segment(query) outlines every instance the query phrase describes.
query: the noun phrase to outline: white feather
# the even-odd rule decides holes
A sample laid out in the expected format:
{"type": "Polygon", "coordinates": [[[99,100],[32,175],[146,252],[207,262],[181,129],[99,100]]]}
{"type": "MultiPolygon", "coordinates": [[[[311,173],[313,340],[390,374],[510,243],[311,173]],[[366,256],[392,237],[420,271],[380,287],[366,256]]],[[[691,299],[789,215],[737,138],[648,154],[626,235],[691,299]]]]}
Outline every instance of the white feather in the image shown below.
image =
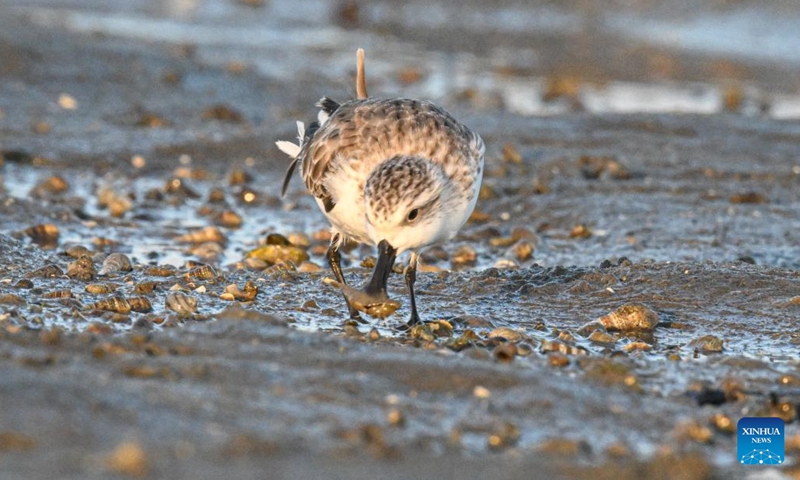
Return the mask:
{"type": "Polygon", "coordinates": [[[278,148],[292,158],[292,159],[297,158],[301,151],[305,133],[305,127],[303,121],[297,121],[296,123],[298,131],[298,143],[296,144],[289,141],[277,141],[276,144],[278,148]]]}
{"type": "Polygon", "coordinates": [[[278,148],[292,158],[297,158],[301,151],[301,146],[288,141],[277,141],[276,144],[278,148]]]}
{"type": "Polygon", "coordinates": [[[320,125],[320,126],[324,125],[327,120],[329,119],[330,115],[326,112],[324,110],[320,110],[318,114],[318,121],[320,125]]]}

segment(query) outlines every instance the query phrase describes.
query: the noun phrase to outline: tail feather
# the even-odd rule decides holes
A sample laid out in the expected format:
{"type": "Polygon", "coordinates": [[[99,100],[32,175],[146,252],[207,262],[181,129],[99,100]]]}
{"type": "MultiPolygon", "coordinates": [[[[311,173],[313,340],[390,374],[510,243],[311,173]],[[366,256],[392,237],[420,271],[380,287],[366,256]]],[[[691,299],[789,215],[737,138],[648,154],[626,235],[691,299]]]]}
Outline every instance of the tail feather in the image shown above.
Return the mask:
{"type": "Polygon", "coordinates": [[[297,122],[298,136],[298,142],[297,144],[287,141],[277,141],[276,145],[280,150],[288,155],[292,160],[287,170],[282,187],[282,196],[285,196],[287,188],[298,162],[306,132],[304,123],[300,121],[297,122]]]}
{"type": "Polygon", "coordinates": [[[326,96],[320,99],[316,106],[320,108],[317,119],[320,125],[323,125],[334,112],[340,107],[339,103],[326,96]]]}

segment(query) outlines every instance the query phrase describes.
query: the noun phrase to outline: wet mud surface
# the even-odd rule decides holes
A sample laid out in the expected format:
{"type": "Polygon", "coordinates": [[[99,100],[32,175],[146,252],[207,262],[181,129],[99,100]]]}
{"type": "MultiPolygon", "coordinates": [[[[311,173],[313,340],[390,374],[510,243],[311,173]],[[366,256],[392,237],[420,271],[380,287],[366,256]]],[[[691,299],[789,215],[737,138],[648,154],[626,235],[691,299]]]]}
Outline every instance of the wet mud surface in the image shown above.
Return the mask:
{"type": "MultiPolygon", "coordinates": [[[[696,41],[704,18],[727,18],[720,28],[735,28],[741,16],[780,27],[800,13],[781,4],[740,2],[716,12],[690,2],[681,9],[590,8],[582,3],[528,6],[502,1],[492,11],[471,2],[457,14],[444,7],[376,2],[372,4],[309,2],[302,20],[285,2],[171,2],[129,6],[86,1],[12,2],[0,8],[0,152],[0,472],[4,478],[257,477],[417,478],[423,476],[638,478],[665,476],[738,478],[751,473],[736,464],[735,422],[743,416],[778,415],[786,421],[787,462],[774,475],[797,476],[800,332],[800,124],[794,116],[800,60],[766,35],[761,56],[738,43],[722,53],[711,40],[696,49],[641,38],[668,25],[696,41]],[[341,294],[326,283],[327,224],[296,179],[285,200],[278,196],[287,161],[273,141],[293,138],[295,118],[306,119],[323,93],[342,100],[352,95],[353,51],[365,45],[371,94],[424,96],[438,101],[482,135],[487,145],[487,172],[476,212],[453,242],[423,251],[416,296],[425,326],[401,330],[410,312],[399,261],[388,294],[403,306],[386,320],[347,323],[341,294]],[[542,25],[514,21],[534,11],[542,25]],[[457,42],[452,30],[467,29],[475,35],[457,42]],[[684,107],[653,110],[659,102],[684,107]],[[492,29],[475,19],[496,18],[492,29]],[[413,8],[427,12],[421,24],[413,8]]],[[[347,280],[357,286],[369,279],[372,248],[350,245],[342,256],[347,280]]]]}

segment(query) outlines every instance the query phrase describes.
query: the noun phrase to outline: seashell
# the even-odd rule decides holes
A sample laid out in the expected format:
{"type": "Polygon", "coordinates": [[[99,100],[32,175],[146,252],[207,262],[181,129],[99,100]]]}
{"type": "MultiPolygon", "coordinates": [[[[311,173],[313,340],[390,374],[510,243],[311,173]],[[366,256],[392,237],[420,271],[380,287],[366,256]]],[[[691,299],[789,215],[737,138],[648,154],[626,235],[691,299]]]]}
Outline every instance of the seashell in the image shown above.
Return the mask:
{"type": "Polygon", "coordinates": [[[242,225],[243,221],[241,216],[235,212],[231,210],[226,210],[221,212],[216,216],[214,220],[216,224],[226,228],[234,229],[238,228],[242,225]]]}
{"type": "Polygon", "coordinates": [[[27,301],[22,297],[18,295],[12,294],[0,294],[0,304],[9,305],[26,305],[27,301]]]}
{"type": "Polygon", "coordinates": [[[428,324],[424,323],[420,324],[417,324],[412,327],[409,332],[409,336],[413,339],[421,340],[427,342],[432,342],[435,338],[432,331],[428,324]]]}
{"type": "Polygon", "coordinates": [[[288,239],[288,238],[278,233],[272,233],[266,236],[265,243],[267,245],[287,246],[292,244],[288,239]]]}
{"type": "Polygon", "coordinates": [[[247,257],[237,264],[237,269],[246,268],[252,270],[263,270],[268,267],[268,263],[258,258],[252,257],[247,257]]]}
{"type": "Polygon", "coordinates": [[[613,336],[602,330],[598,329],[591,332],[591,333],[588,337],[590,341],[597,343],[612,344],[616,343],[616,339],[613,336]]]}
{"type": "Polygon", "coordinates": [[[487,336],[489,338],[502,338],[511,342],[517,342],[523,339],[523,335],[518,331],[508,327],[498,327],[489,332],[487,336]]]}
{"type": "Polygon", "coordinates": [[[131,201],[127,196],[119,194],[111,188],[106,186],[100,186],[97,191],[97,195],[98,207],[102,209],[108,208],[112,216],[116,218],[122,217],[125,213],[131,209],[133,205],[131,201]]]}
{"type": "Polygon", "coordinates": [[[58,243],[58,239],[60,234],[59,229],[55,224],[39,224],[30,227],[24,230],[24,234],[30,238],[32,242],[44,248],[47,247],[53,247],[58,243]]]}
{"type": "Polygon", "coordinates": [[[203,243],[194,245],[189,250],[190,254],[204,260],[213,260],[220,256],[224,252],[224,248],[221,244],[214,242],[205,242],[203,243]]]}
{"type": "Polygon", "coordinates": [[[625,352],[642,351],[648,351],[652,348],[651,345],[641,341],[634,341],[624,346],[623,349],[625,352]]]}
{"type": "Polygon", "coordinates": [[[218,274],[214,268],[208,265],[201,265],[197,267],[190,270],[186,275],[187,278],[191,278],[203,280],[208,280],[216,278],[218,274]]]}
{"type": "Polygon", "coordinates": [[[229,179],[229,183],[231,186],[240,185],[246,184],[252,182],[252,176],[248,173],[242,169],[237,167],[230,174],[229,179]]]}
{"type": "Polygon", "coordinates": [[[210,226],[199,230],[195,230],[181,236],[175,237],[173,240],[184,243],[195,243],[214,242],[224,244],[227,242],[227,237],[222,233],[218,227],[210,226]]]}
{"type": "Polygon", "coordinates": [[[109,311],[124,314],[131,312],[131,306],[128,301],[123,296],[116,295],[101,300],[86,307],[87,309],[109,311]]]}
{"type": "Polygon", "coordinates": [[[19,280],[14,286],[14,288],[23,289],[30,289],[34,287],[34,286],[33,282],[26,278],[19,280]]]}
{"type": "Polygon", "coordinates": [[[543,340],[540,347],[540,352],[545,353],[556,352],[568,355],[587,355],[588,351],[584,347],[578,346],[570,345],[558,340],[548,341],[550,340],[543,340]]]}
{"type": "Polygon", "coordinates": [[[495,360],[500,363],[511,363],[518,354],[517,346],[512,342],[504,342],[495,347],[492,353],[495,360]]]}
{"type": "Polygon", "coordinates": [[[456,352],[459,352],[474,345],[474,339],[473,339],[466,335],[463,335],[458,337],[452,338],[445,342],[444,346],[456,352]]]}
{"type": "Polygon", "coordinates": [[[290,245],[279,245],[269,244],[261,246],[247,253],[247,257],[253,257],[258,258],[271,264],[290,262],[296,265],[309,260],[309,255],[304,249],[290,245]]]}
{"type": "Polygon", "coordinates": [[[95,237],[92,241],[96,248],[102,250],[107,251],[111,249],[115,248],[119,246],[120,242],[115,240],[103,237],[95,237]]]}
{"type": "Polygon", "coordinates": [[[91,258],[87,256],[83,256],[78,259],[68,264],[67,271],[67,275],[71,278],[84,281],[90,281],[95,278],[96,272],[91,258]]]}
{"type": "Polygon", "coordinates": [[[111,253],[104,260],[98,275],[103,276],[110,274],[108,273],[124,272],[128,272],[132,270],[132,265],[128,256],[122,253],[111,253]]]}
{"type": "Polygon", "coordinates": [[[139,294],[152,294],[159,284],[159,282],[151,281],[146,281],[134,285],[134,293],[139,294]]]}
{"type": "Polygon", "coordinates": [[[306,261],[301,263],[301,264],[297,266],[297,272],[302,273],[314,273],[322,271],[323,269],[322,267],[310,261],[306,261]]]}
{"type": "Polygon", "coordinates": [[[26,274],[24,278],[49,278],[60,277],[64,275],[63,269],[54,264],[49,264],[26,274]]]}
{"type": "Polygon", "coordinates": [[[511,247],[511,252],[516,259],[521,262],[524,262],[531,259],[533,255],[534,249],[534,245],[530,241],[524,240],[519,240],[511,247]]]}
{"type": "Polygon", "coordinates": [[[44,199],[59,195],[65,192],[69,188],[69,184],[64,178],[57,175],[54,175],[44,180],[31,189],[29,196],[33,198],[44,199]]]}
{"type": "Polygon", "coordinates": [[[65,250],[65,254],[70,257],[75,259],[79,258],[83,256],[91,256],[92,252],[86,247],[82,245],[72,245],[65,250]]]}
{"type": "Polygon", "coordinates": [[[575,338],[570,332],[566,331],[560,331],[558,335],[558,340],[569,343],[574,343],[576,339],[575,338]]]}
{"type": "Polygon", "coordinates": [[[215,187],[210,190],[208,196],[208,202],[213,204],[224,203],[225,201],[225,193],[221,188],[215,187]]]}
{"type": "Polygon", "coordinates": [[[498,269],[516,269],[520,267],[513,260],[505,259],[499,259],[494,263],[492,267],[498,269]]]}
{"type": "Polygon", "coordinates": [[[167,295],[165,302],[166,308],[175,312],[182,316],[189,316],[196,310],[197,304],[197,299],[178,291],[175,291],[167,295]]]}
{"type": "Polygon", "coordinates": [[[239,290],[238,286],[236,284],[232,284],[225,287],[224,292],[231,295],[233,299],[240,301],[250,301],[254,300],[258,292],[257,286],[251,281],[247,281],[244,286],[243,290],[239,290]]]}
{"type": "Polygon", "coordinates": [[[149,312],[153,310],[150,300],[145,297],[138,296],[140,297],[133,297],[127,300],[129,304],[131,310],[137,312],[149,312]]]}
{"type": "Polygon", "coordinates": [[[165,186],[164,191],[168,194],[180,197],[184,197],[194,199],[200,198],[200,195],[182,179],[177,177],[175,177],[168,180],[165,186]]]}
{"type": "Polygon", "coordinates": [[[118,286],[110,283],[94,283],[86,285],[85,290],[87,293],[94,294],[103,294],[115,292],[118,286]]]}
{"type": "Polygon", "coordinates": [[[591,230],[585,224],[579,224],[572,228],[572,229],[568,235],[572,238],[585,239],[590,238],[593,234],[591,230]]]}
{"type": "Polygon", "coordinates": [[[43,298],[56,298],[54,299],[63,298],[71,298],[73,295],[71,290],[67,289],[63,289],[61,290],[57,290],[49,292],[43,294],[43,298]]]}
{"type": "Polygon", "coordinates": [[[703,353],[721,353],[723,350],[723,340],[713,335],[706,335],[691,341],[688,345],[703,353]]]}
{"type": "Polygon", "coordinates": [[[177,274],[177,268],[171,265],[158,265],[149,267],[144,270],[144,274],[152,276],[165,277],[172,276],[177,274]]]}
{"type": "Polygon", "coordinates": [[[308,235],[298,232],[294,232],[287,235],[287,239],[292,245],[306,249],[311,246],[311,240],[308,235]]]}
{"type": "Polygon", "coordinates": [[[629,331],[634,331],[638,330],[651,331],[656,327],[659,321],[658,314],[643,304],[633,303],[623,305],[616,310],[599,318],[597,321],[608,330],[629,331]]]}
{"type": "Polygon", "coordinates": [[[474,248],[467,245],[462,246],[458,247],[451,257],[451,261],[453,265],[458,266],[462,266],[471,265],[475,263],[477,259],[477,254],[474,248]]]}

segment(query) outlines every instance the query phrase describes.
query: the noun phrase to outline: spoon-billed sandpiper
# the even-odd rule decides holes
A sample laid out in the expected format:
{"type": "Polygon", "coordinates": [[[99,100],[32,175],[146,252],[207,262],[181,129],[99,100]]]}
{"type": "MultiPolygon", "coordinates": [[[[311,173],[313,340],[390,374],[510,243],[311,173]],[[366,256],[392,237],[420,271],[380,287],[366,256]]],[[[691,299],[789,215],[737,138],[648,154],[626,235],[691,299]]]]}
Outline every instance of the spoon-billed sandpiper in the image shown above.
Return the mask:
{"type": "Polygon", "coordinates": [[[332,225],[332,236],[327,257],[337,282],[329,282],[343,290],[351,318],[359,318],[358,310],[379,318],[386,317],[400,306],[386,295],[387,282],[396,256],[407,250],[412,251],[405,276],[410,298],[410,326],[420,322],[414,291],[418,258],[418,249],[452,239],[472,213],[477,199],[483,173],[485,148],[481,137],[456,120],[444,109],[428,101],[400,98],[368,99],[364,74],[363,50],[358,49],[357,99],[340,103],[323,96],[317,105],[320,109],[317,120],[306,127],[298,121],[298,144],[284,141],[277,142],[278,147],[292,158],[283,186],[284,195],[295,168],[299,163],[305,184],[332,225]],[[339,248],[346,239],[378,246],[378,256],[371,278],[361,291],[347,286],[341,270],[339,248]]]}

